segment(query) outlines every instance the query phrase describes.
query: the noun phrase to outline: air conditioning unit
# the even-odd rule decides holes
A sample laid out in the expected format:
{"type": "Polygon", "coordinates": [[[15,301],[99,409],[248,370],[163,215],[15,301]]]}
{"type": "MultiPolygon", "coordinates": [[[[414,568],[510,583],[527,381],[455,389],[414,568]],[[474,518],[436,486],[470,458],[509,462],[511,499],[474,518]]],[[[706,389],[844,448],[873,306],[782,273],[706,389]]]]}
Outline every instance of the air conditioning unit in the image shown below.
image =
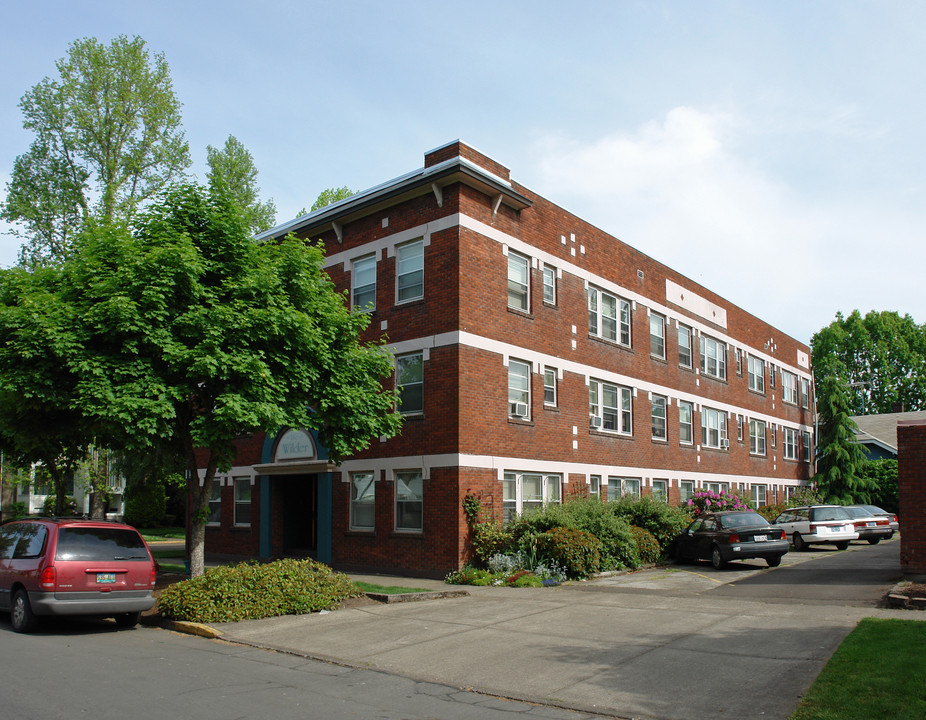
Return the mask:
{"type": "Polygon", "coordinates": [[[514,417],[525,418],[528,416],[528,405],[525,403],[510,403],[510,415],[514,417]]]}
{"type": "Polygon", "coordinates": [[[596,415],[591,415],[589,421],[591,428],[600,428],[602,425],[602,418],[596,415]]]}
{"type": "Polygon", "coordinates": [[[722,449],[728,449],[729,447],[729,440],[725,438],[723,439],[722,439],[720,444],[722,449]]]}

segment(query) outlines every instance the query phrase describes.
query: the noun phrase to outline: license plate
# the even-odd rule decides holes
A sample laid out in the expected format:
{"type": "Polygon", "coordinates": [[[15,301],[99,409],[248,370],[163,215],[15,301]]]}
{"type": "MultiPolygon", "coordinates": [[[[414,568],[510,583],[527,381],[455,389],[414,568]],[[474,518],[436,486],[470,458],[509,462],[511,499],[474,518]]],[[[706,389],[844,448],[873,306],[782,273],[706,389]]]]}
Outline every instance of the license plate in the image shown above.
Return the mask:
{"type": "Polygon", "coordinates": [[[763,542],[767,541],[767,535],[755,535],[754,537],[754,541],[757,542],[763,542]]]}
{"type": "Polygon", "coordinates": [[[97,583],[104,584],[111,583],[115,583],[116,579],[116,573],[97,573],[96,577],[97,583]]]}

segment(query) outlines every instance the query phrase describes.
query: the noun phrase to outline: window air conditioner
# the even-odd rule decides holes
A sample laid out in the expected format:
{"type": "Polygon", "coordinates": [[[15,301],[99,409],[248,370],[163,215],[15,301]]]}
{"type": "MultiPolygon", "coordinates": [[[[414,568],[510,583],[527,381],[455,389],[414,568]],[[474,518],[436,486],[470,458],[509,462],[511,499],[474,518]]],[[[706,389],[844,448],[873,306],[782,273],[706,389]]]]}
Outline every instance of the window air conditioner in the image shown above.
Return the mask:
{"type": "Polygon", "coordinates": [[[515,417],[526,418],[528,415],[528,405],[525,403],[510,403],[510,415],[515,417]]]}
{"type": "Polygon", "coordinates": [[[730,448],[729,447],[729,440],[725,438],[721,440],[721,448],[726,449],[730,448]]]}
{"type": "Polygon", "coordinates": [[[589,420],[591,428],[600,428],[602,425],[602,418],[596,415],[592,415],[589,420]]]}

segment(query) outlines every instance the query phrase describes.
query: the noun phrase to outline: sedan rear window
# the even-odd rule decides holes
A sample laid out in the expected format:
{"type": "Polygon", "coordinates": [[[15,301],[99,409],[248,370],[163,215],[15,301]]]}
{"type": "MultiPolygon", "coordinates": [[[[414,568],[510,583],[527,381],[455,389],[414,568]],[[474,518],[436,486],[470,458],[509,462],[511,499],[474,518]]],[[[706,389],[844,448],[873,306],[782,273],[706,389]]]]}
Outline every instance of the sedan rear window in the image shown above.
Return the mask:
{"type": "Polygon", "coordinates": [[[76,527],[59,529],[56,560],[125,561],[147,561],[151,559],[139,534],[133,530],[117,528],[91,528],[76,527]]]}
{"type": "Polygon", "coordinates": [[[760,527],[768,525],[769,521],[765,518],[757,513],[738,513],[731,515],[725,515],[721,516],[721,523],[724,528],[753,527],[760,527]]]}

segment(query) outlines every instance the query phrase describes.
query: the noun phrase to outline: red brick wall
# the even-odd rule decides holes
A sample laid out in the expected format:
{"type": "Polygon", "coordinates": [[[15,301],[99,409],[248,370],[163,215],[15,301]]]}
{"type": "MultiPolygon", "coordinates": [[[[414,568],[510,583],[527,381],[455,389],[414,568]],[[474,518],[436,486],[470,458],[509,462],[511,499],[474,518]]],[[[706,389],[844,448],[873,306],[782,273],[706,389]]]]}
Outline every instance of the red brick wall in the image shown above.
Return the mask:
{"type": "Polygon", "coordinates": [[[919,421],[900,421],[897,428],[898,450],[898,471],[899,517],[901,528],[901,568],[906,576],[926,579],[926,423],[919,421]]]}

